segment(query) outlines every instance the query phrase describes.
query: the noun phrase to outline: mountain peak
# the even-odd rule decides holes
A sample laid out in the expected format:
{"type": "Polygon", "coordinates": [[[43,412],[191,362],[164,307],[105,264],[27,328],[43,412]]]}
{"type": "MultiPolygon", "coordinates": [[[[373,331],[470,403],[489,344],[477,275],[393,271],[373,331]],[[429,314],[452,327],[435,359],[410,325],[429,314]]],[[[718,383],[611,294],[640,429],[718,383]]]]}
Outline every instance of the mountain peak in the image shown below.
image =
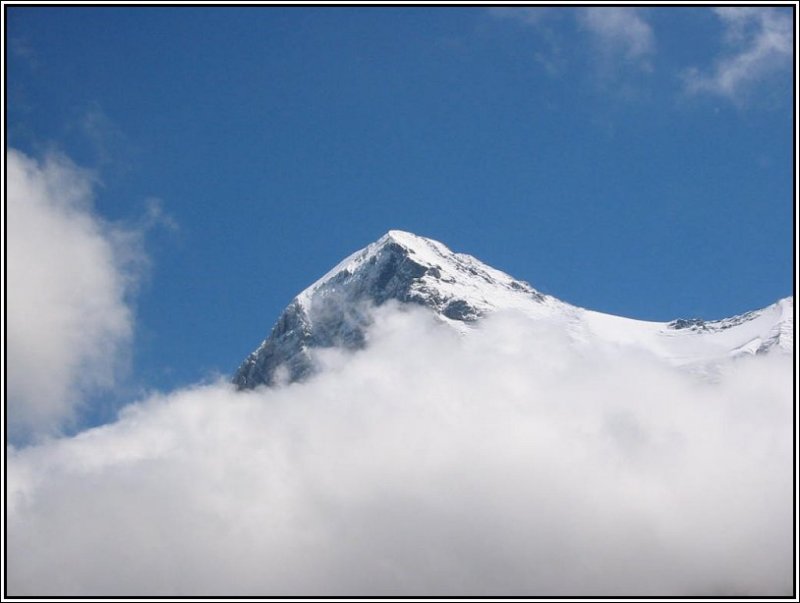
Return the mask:
{"type": "Polygon", "coordinates": [[[426,239],[410,232],[396,229],[391,229],[377,241],[379,242],[392,240],[398,243],[411,246],[415,243],[426,239]]]}
{"type": "Polygon", "coordinates": [[[378,305],[389,299],[405,302],[416,302],[442,310],[442,304],[457,299],[472,306],[476,311],[454,318],[461,321],[477,317],[495,306],[490,299],[497,296],[497,289],[505,289],[514,295],[533,296],[540,300],[545,298],[529,285],[493,268],[466,254],[455,253],[438,241],[400,230],[390,230],[375,242],[349,256],[295,298],[304,309],[310,310],[314,303],[336,291],[340,294],[345,290],[378,305]]]}
{"type": "Polygon", "coordinates": [[[373,318],[369,308],[390,301],[421,306],[433,312],[439,320],[467,333],[475,322],[498,310],[516,310],[534,320],[542,320],[564,329],[579,347],[607,344],[634,346],[676,364],[701,362],[743,354],[760,354],[776,349],[789,352],[793,347],[793,298],[786,298],[764,309],[717,321],[675,321],[668,323],[638,321],[582,309],[540,293],[531,286],[485,264],[470,255],[453,252],[442,243],[401,230],[390,230],[375,242],[349,256],[292,300],[276,322],[269,335],[238,369],[232,381],[241,389],[301,380],[314,373],[313,349],[331,347],[355,350],[365,346],[366,332],[373,318]]]}
{"type": "Polygon", "coordinates": [[[390,230],[378,240],[346,258],[295,298],[280,317],[269,336],[238,370],[234,382],[244,388],[273,383],[279,363],[287,365],[290,380],[297,380],[312,372],[308,348],[333,346],[357,349],[363,346],[365,331],[371,321],[364,308],[380,305],[390,300],[424,306],[434,311],[442,320],[464,326],[501,307],[527,307],[532,303],[557,302],[541,294],[527,284],[486,265],[469,255],[454,253],[442,243],[401,230],[390,230]]]}
{"type": "Polygon", "coordinates": [[[441,254],[449,254],[453,253],[446,246],[439,242],[407,231],[392,229],[375,242],[375,246],[380,247],[384,245],[393,243],[398,245],[408,251],[412,252],[423,251],[432,249],[441,254]]]}

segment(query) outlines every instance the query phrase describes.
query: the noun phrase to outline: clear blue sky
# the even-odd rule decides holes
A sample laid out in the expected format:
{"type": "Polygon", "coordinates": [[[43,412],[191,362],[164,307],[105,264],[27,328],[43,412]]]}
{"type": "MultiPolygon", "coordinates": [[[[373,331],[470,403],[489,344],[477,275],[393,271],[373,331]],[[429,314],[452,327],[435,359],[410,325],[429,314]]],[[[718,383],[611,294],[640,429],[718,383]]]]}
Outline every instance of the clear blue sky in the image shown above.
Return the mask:
{"type": "Polygon", "coordinates": [[[289,300],[343,257],[395,227],[435,238],[573,304],[652,321],[695,316],[718,318],[767,305],[793,292],[792,69],[783,28],[793,17],[789,8],[742,16],[699,7],[587,13],[576,9],[490,11],[484,8],[159,8],[7,8],[7,89],[8,145],[37,157],[53,147],[100,174],[96,211],[107,219],[136,221],[150,198],[158,198],[178,229],[154,229],[148,237],[150,276],[136,297],[137,333],[131,381],[139,386],[167,388],[199,380],[215,371],[229,373],[256,346],[289,300]]]}

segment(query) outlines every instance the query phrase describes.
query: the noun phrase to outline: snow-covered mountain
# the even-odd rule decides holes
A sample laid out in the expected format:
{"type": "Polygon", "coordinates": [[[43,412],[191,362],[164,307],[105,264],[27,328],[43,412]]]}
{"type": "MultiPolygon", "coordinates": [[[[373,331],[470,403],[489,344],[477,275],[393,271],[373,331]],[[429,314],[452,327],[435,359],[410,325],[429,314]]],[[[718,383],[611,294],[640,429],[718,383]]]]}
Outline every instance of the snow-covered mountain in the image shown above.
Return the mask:
{"type": "Polygon", "coordinates": [[[315,372],[311,349],[336,346],[355,350],[364,346],[366,329],[371,321],[370,309],[391,300],[428,307],[443,322],[465,333],[469,332],[482,317],[501,309],[514,309],[535,320],[544,320],[563,328],[577,346],[607,345],[632,347],[655,355],[677,365],[699,366],[742,354],[791,353],[793,346],[793,298],[787,297],[766,308],[719,320],[680,319],[665,323],[634,320],[579,308],[539,292],[527,283],[488,266],[471,256],[453,252],[440,242],[394,229],[375,242],[348,257],[295,298],[283,312],[267,337],[236,371],[233,381],[241,390],[279,381],[299,381],[315,372]]]}

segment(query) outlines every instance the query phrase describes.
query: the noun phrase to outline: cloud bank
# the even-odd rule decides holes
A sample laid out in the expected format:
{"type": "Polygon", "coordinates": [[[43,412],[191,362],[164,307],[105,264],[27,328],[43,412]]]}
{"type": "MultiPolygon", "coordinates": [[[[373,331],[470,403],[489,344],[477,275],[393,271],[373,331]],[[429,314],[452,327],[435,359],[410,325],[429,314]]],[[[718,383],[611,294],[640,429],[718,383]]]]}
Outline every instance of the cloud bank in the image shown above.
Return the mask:
{"type": "Polygon", "coordinates": [[[96,183],[91,173],[80,169],[63,156],[52,155],[40,162],[12,149],[6,154],[7,168],[7,314],[7,422],[12,438],[25,438],[53,434],[73,420],[84,396],[88,391],[110,387],[132,334],[132,316],[127,297],[135,281],[135,268],[143,259],[136,234],[113,227],[96,216],[92,208],[93,189],[96,183]]]}
{"type": "Polygon", "coordinates": [[[349,355],[328,350],[318,356],[324,371],[308,383],[237,393],[225,382],[152,396],[125,409],[118,422],[8,454],[8,594],[13,595],[699,595],[789,595],[792,587],[792,364],[787,357],[747,358],[722,368],[714,383],[667,367],[641,354],[612,349],[587,355],[571,346],[565,334],[511,313],[490,317],[470,336],[460,336],[422,311],[384,307],[379,311],[365,352],[349,355]]]}

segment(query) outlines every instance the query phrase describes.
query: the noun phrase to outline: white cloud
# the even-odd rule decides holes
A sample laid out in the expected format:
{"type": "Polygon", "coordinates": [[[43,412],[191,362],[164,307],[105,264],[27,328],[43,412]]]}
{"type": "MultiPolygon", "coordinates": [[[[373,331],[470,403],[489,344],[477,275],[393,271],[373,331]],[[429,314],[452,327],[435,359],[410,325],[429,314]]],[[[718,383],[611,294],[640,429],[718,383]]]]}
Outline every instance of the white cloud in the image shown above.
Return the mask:
{"type": "Polygon", "coordinates": [[[597,47],[607,60],[617,61],[620,57],[626,61],[636,63],[649,68],[648,58],[655,52],[655,39],[653,31],[649,24],[643,19],[640,12],[633,8],[607,7],[596,7],[581,10],[577,14],[578,20],[582,27],[591,32],[597,47]]]}
{"type": "Polygon", "coordinates": [[[573,17],[580,30],[586,33],[591,45],[592,53],[603,76],[618,75],[621,68],[633,66],[646,70],[651,70],[650,59],[656,48],[654,31],[636,8],[612,7],[599,7],[579,9],[566,9],[510,7],[489,9],[489,14],[501,19],[512,19],[522,24],[536,29],[540,42],[547,47],[536,52],[535,58],[551,74],[555,73],[563,61],[561,43],[557,42],[558,36],[555,31],[547,28],[546,24],[565,15],[573,17]]]}
{"type": "Polygon", "coordinates": [[[107,225],[93,213],[92,204],[94,182],[92,174],[77,167],[64,157],[52,155],[40,163],[13,149],[7,152],[7,324],[7,420],[12,438],[21,438],[52,434],[74,419],[82,397],[88,391],[112,386],[120,360],[132,335],[132,316],[125,297],[135,283],[133,268],[143,259],[137,234],[107,225]]]}
{"type": "Polygon", "coordinates": [[[729,51],[715,61],[714,67],[706,73],[695,67],[691,68],[684,73],[684,86],[688,93],[707,93],[719,95],[737,101],[753,90],[755,86],[770,76],[783,71],[787,72],[791,66],[794,45],[792,19],[790,14],[780,10],[767,8],[729,7],[715,9],[715,13],[723,22],[725,29],[725,38],[729,51]]]}
{"type": "Polygon", "coordinates": [[[438,325],[424,312],[382,309],[370,334],[368,351],[351,356],[328,350],[320,355],[325,371],[308,383],[239,394],[223,383],[157,395],[127,408],[117,423],[8,454],[8,594],[201,595],[787,595],[792,589],[792,366],[789,357],[752,357],[726,367],[712,384],[640,356],[608,350],[588,357],[573,348],[562,333],[513,314],[496,315],[466,338],[438,325]]]}

